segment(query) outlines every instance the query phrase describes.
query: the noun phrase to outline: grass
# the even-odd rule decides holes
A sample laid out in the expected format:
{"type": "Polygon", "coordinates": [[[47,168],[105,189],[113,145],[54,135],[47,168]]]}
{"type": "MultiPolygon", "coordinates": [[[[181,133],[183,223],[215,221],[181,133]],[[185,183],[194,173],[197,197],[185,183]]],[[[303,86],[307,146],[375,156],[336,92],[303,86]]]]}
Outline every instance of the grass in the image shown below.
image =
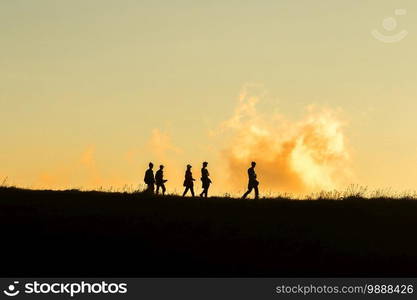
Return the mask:
{"type": "Polygon", "coordinates": [[[79,276],[115,277],[134,276],[236,276],[240,277],[253,276],[283,277],[338,276],[371,277],[386,276],[417,276],[417,243],[414,235],[417,224],[417,202],[413,194],[399,194],[391,198],[382,193],[370,192],[362,188],[353,187],[343,192],[325,192],[309,195],[303,200],[296,201],[283,197],[261,199],[257,201],[215,197],[207,199],[185,198],[177,196],[155,197],[142,193],[69,190],[65,191],[41,191],[20,189],[13,187],[0,187],[0,232],[4,242],[3,253],[5,259],[1,269],[3,276],[10,277],[21,276],[64,277],[79,276]]]}

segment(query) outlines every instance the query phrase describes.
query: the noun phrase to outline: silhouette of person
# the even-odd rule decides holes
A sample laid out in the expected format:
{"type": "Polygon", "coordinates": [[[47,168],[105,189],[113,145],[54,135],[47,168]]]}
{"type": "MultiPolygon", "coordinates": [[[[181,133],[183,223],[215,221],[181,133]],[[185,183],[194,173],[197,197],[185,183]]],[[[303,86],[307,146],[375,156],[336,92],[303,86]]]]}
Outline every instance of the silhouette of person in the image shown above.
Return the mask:
{"type": "Polygon", "coordinates": [[[146,170],[144,180],[145,184],[147,184],[147,187],[146,192],[153,194],[154,192],[154,188],[155,180],[153,170],[153,164],[151,161],[149,164],[149,169],[146,170]]]}
{"type": "Polygon", "coordinates": [[[203,162],[203,166],[201,170],[201,178],[203,191],[202,192],[199,197],[203,197],[203,195],[206,199],[208,196],[208,190],[211,183],[212,182],[209,177],[209,172],[207,169],[208,162],[203,162]]]}
{"type": "Polygon", "coordinates": [[[163,165],[160,165],[159,169],[155,174],[156,189],[156,193],[158,196],[160,187],[162,190],[162,194],[165,195],[166,188],[164,183],[168,181],[164,179],[163,171],[164,167],[163,165]]]}
{"type": "Polygon", "coordinates": [[[185,188],[183,195],[183,197],[185,196],[189,189],[191,192],[193,198],[194,196],[194,187],[193,189],[195,179],[193,178],[191,170],[192,166],[188,164],[187,167],[185,174],[185,179],[183,184],[185,188]]]}
{"type": "Polygon", "coordinates": [[[249,181],[248,184],[248,190],[244,194],[242,197],[242,199],[244,199],[251,193],[254,188],[255,191],[255,199],[258,199],[259,197],[259,192],[258,187],[259,183],[257,179],[257,174],[256,176],[255,170],[256,162],[252,162],[250,167],[247,172],[249,181]]]}

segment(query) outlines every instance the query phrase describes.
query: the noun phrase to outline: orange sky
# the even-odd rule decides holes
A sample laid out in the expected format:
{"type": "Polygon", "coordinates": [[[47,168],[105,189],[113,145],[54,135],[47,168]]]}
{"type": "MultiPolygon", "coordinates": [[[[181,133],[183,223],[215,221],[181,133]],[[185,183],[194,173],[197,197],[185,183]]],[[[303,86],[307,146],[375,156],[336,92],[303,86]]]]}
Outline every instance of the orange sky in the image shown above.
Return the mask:
{"type": "Polygon", "coordinates": [[[397,190],[415,190],[417,170],[416,101],[416,94],[417,2],[410,0],[392,2],[387,0],[358,1],[226,1],[178,1],[174,3],[153,1],[61,1],[45,0],[40,2],[4,1],[0,3],[0,20],[2,28],[2,55],[0,59],[0,118],[1,122],[0,181],[7,177],[8,184],[31,188],[136,189],[143,184],[143,174],[149,161],[165,164],[168,192],[181,192],[185,165],[191,162],[197,180],[202,161],[208,160],[213,182],[213,194],[240,193],[246,188],[246,170],[253,159],[258,162],[257,170],[264,194],[291,191],[306,193],[323,189],[343,189],[350,184],[397,190]],[[407,35],[394,43],[383,42],[374,35],[375,30],[391,39],[407,31],[407,35]]]}

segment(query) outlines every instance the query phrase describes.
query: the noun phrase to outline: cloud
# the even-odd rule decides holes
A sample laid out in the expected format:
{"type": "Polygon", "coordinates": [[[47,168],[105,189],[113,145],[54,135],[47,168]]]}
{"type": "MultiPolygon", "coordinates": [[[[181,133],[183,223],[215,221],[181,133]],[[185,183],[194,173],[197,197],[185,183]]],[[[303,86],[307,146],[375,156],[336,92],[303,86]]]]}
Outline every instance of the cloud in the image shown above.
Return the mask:
{"type": "Polygon", "coordinates": [[[160,129],[152,129],[151,136],[148,142],[148,146],[154,155],[159,159],[167,159],[168,155],[173,154],[178,154],[182,153],[182,149],[174,145],[169,134],[160,130],[160,129]]]}
{"type": "Polygon", "coordinates": [[[97,188],[105,182],[99,171],[96,160],[95,147],[91,145],[86,147],[84,151],[76,158],[69,162],[62,162],[62,164],[53,168],[42,172],[38,175],[35,186],[41,188],[54,188],[58,189],[65,188],[81,187],[88,188],[97,188]]]}
{"type": "Polygon", "coordinates": [[[176,145],[175,145],[170,134],[169,133],[158,128],[151,130],[151,134],[147,143],[147,151],[149,159],[146,164],[150,161],[152,161],[157,169],[161,163],[165,166],[164,171],[164,176],[168,181],[166,185],[168,192],[174,192],[179,193],[182,188],[184,163],[183,165],[184,157],[183,158],[184,150],[176,145]]]}
{"type": "Polygon", "coordinates": [[[339,117],[339,112],[324,108],[308,107],[305,115],[300,121],[290,121],[281,114],[272,112],[262,113],[258,111],[257,107],[264,94],[258,92],[259,87],[245,86],[240,94],[238,104],[233,115],[220,126],[218,133],[228,140],[219,152],[227,167],[227,180],[232,189],[245,189],[247,181],[246,171],[252,161],[257,161],[257,172],[261,183],[260,187],[265,191],[278,192],[308,192],[325,189],[334,189],[345,183],[351,176],[350,167],[350,155],[343,129],[345,124],[339,117]]]}
{"type": "Polygon", "coordinates": [[[96,167],[96,161],[94,156],[95,154],[95,147],[93,146],[89,146],[82,154],[80,159],[80,163],[87,168],[91,169],[95,169],[96,167]]]}

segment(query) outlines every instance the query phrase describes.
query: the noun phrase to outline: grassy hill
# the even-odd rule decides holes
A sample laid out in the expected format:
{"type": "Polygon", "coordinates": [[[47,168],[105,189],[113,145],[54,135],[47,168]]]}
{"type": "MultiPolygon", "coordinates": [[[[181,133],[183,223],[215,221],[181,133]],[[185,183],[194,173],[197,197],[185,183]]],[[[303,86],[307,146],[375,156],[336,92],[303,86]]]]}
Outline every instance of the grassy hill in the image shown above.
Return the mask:
{"type": "Polygon", "coordinates": [[[329,200],[299,201],[284,199],[241,200],[228,198],[183,198],[175,196],[153,197],[143,194],[67,191],[37,191],[12,188],[0,188],[0,233],[3,241],[1,275],[6,277],[27,276],[112,276],[116,277],[131,276],[237,276],[241,277],[252,276],[310,277],[315,276],[417,276],[417,201],[409,199],[387,199],[383,198],[367,199],[350,197],[344,200],[329,200]]]}

